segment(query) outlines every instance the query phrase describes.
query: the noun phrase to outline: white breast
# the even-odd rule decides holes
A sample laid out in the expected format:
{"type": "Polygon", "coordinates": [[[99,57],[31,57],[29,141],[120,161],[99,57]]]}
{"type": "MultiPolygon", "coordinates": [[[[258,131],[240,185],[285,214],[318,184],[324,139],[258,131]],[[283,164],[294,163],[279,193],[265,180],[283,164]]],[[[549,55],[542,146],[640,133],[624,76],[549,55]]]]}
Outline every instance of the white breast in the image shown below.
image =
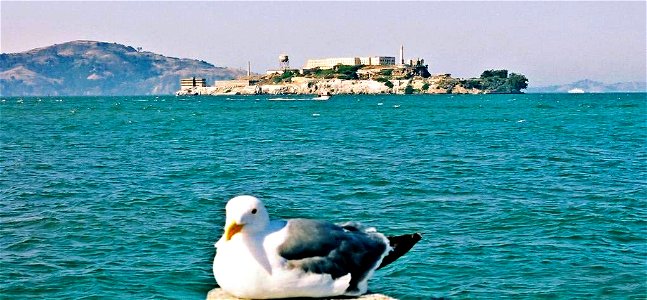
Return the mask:
{"type": "Polygon", "coordinates": [[[271,275],[268,273],[267,268],[260,264],[255,256],[256,253],[252,252],[245,244],[241,234],[237,234],[230,240],[224,243],[219,244],[213,265],[213,270],[214,276],[220,287],[224,290],[236,296],[244,298],[252,298],[250,293],[262,286],[268,279],[271,275]]]}

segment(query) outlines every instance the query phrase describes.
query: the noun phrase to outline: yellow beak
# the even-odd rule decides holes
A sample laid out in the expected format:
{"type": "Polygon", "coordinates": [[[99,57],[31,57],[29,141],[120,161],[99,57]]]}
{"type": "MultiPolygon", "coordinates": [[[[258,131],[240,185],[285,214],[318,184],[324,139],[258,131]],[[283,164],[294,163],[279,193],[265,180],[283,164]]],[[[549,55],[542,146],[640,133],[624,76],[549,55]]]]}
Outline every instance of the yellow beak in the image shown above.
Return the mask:
{"type": "Polygon", "coordinates": [[[238,224],[235,222],[230,223],[225,229],[225,233],[224,234],[227,241],[229,241],[232,237],[233,236],[238,233],[242,230],[243,226],[242,224],[238,224]]]}

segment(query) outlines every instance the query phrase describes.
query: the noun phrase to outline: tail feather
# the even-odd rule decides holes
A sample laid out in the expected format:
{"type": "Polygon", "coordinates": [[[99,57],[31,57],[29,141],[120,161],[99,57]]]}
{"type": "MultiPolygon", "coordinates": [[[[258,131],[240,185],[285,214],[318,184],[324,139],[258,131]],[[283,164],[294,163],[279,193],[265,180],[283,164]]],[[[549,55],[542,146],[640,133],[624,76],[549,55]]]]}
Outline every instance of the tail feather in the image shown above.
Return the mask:
{"type": "Polygon", "coordinates": [[[388,236],[389,243],[392,249],[382,261],[378,269],[379,269],[388,265],[400,257],[408,252],[417,242],[421,240],[422,236],[420,233],[411,234],[396,236],[388,236]]]}

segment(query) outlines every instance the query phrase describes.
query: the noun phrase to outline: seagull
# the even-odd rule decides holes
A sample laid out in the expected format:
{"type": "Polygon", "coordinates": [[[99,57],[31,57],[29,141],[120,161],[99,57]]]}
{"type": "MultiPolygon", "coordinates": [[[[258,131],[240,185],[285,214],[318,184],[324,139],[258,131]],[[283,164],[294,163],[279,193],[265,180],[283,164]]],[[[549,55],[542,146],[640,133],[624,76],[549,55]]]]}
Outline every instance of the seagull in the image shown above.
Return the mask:
{"type": "Polygon", "coordinates": [[[389,264],[410,250],[421,238],[420,233],[388,237],[369,227],[353,222],[338,225],[321,220],[305,219],[271,220],[264,204],[256,197],[244,195],[232,198],[226,205],[226,219],[223,236],[214,244],[217,249],[213,264],[213,274],[220,288],[231,295],[241,298],[256,299],[267,299],[303,297],[358,296],[366,293],[369,279],[376,270],[389,264]]]}

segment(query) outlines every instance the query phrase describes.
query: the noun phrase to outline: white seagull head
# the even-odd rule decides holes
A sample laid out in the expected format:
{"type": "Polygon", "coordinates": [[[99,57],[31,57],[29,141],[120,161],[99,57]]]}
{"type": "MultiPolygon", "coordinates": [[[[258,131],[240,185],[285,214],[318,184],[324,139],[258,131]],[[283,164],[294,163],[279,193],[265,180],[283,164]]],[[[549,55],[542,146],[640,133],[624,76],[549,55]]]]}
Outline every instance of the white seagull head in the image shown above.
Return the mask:
{"type": "Polygon", "coordinates": [[[243,195],[232,198],[226,205],[226,216],[225,231],[223,237],[226,242],[238,233],[247,234],[252,234],[264,231],[270,222],[268,213],[265,207],[261,201],[255,197],[247,195],[243,195]]]}

